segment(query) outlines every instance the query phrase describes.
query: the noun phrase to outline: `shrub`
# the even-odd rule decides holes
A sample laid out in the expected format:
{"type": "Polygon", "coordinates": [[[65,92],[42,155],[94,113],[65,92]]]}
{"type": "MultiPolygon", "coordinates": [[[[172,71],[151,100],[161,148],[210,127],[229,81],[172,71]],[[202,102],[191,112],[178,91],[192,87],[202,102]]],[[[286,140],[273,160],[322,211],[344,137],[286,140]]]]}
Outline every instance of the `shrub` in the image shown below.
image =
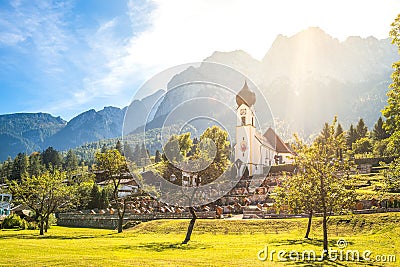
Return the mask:
{"type": "Polygon", "coordinates": [[[21,219],[18,215],[14,214],[11,214],[5,218],[2,224],[2,228],[5,229],[14,229],[12,228],[26,229],[28,228],[28,224],[25,220],[21,219]]]}

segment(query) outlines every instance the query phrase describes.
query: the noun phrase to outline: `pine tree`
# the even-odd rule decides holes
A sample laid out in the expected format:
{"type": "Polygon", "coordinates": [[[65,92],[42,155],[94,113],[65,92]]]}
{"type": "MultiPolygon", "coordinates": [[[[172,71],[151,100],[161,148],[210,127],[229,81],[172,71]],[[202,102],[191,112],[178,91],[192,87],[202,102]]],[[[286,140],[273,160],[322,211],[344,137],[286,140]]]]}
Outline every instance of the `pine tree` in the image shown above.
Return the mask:
{"type": "Polygon", "coordinates": [[[361,138],[367,137],[366,136],[368,132],[368,129],[365,124],[363,119],[361,118],[358,123],[356,128],[357,136],[358,134],[357,140],[361,138]]]}
{"type": "Polygon", "coordinates": [[[95,209],[100,207],[100,202],[101,194],[99,188],[99,186],[95,183],[94,182],[90,195],[90,200],[88,204],[88,208],[91,209],[95,209]]]}
{"type": "Polygon", "coordinates": [[[42,160],[45,165],[47,169],[56,168],[60,168],[62,163],[62,158],[59,152],[52,147],[48,147],[45,151],[42,152],[42,160]]]}
{"type": "Polygon", "coordinates": [[[372,136],[374,140],[383,140],[389,137],[390,136],[386,131],[383,126],[384,126],[384,123],[382,117],[379,117],[378,121],[376,123],[372,132],[372,136]]]}
{"type": "Polygon", "coordinates": [[[128,159],[132,161],[134,160],[134,153],[130,145],[125,141],[124,144],[124,156],[128,159]]]}
{"type": "Polygon", "coordinates": [[[11,174],[11,180],[14,180],[21,181],[23,177],[27,176],[28,174],[29,161],[27,155],[23,153],[19,153],[14,160],[11,174]]]}
{"type": "Polygon", "coordinates": [[[121,140],[117,140],[117,142],[115,148],[116,149],[119,151],[121,155],[124,155],[124,153],[122,145],[120,141],[121,140]]]}
{"type": "Polygon", "coordinates": [[[346,143],[348,148],[351,149],[352,149],[352,144],[358,139],[358,135],[356,130],[355,130],[353,125],[351,124],[346,136],[346,143]]]}
{"type": "Polygon", "coordinates": [[[78,169],[78,159],[75,153],[71,150],[70,149],[67,153],[64,164],[64,169],[69,172],[74,171],[78,169]]]}
{"type": "Polygon", "coordinates": [[[140,166],[141,150],[139,144],[136,144],[135,147],[133,157],[132,161],[133,160],[136,164],[138,166],[140,166]]]}
{"type": "Polygon", "coordinates": [[[342,127],[340,123],[339,122],[335,131],[335,138],[342,134],[344,132],[342,127]]]}
{"type": "Polygon", "coordinates": [[[45,171],[45,167],[42,163],[42,161],[40,153],[36,152],[33,152],[29,157],[29,175],[33,176],[31,175],[37,176],[41,174],[45,171]]]}

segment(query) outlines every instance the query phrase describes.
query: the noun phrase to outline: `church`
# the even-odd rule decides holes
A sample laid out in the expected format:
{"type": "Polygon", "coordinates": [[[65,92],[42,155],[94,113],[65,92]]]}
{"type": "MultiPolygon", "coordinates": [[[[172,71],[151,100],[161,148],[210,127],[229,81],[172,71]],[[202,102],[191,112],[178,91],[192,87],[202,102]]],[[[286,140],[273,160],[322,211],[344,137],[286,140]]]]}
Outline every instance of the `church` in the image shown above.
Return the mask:
{"type": "Polygon", "coordinates": [[[239,175],[243,175],[247,171],[249,176],[260,175],[264,174],[265,168],[280,164],[288,164],[293,162],[293,157],[295,154],[289,144],[285,143],[274,131],[272,128],[268,128],[266,132],[263,134],[256,128],[255,119],[254,105],[256,101],[255,93],[250,90],[246,81],[243,87],[236,96],[237,110],[236,138],[235,153],[235,162],[239,161],[242,163],[239,171],[239,175]]]}

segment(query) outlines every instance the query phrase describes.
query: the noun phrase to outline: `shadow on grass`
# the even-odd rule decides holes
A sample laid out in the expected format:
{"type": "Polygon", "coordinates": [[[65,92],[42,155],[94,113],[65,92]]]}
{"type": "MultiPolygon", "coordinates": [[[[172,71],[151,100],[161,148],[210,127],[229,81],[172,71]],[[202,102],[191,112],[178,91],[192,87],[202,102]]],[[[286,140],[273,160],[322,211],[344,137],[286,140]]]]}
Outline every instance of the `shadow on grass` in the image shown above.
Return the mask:
{"type": "Polygon", "coordinates": [[[125,245],[120,247],[122,249],[137,249],[135,248],[141,249],[145,249],[153,251],[160,252],[168,250],[189,250],[200,249],[204,249],[209,248],[203,244],[192,243],[186,244],[177,243],[171,242],[152,242],[150,243],[142,243],[138,245],[134,246],[125,245]]]}
{"type": "MultiPolygon", "coordinates": [[[[323,241],[323,239],[307,239],[303,238],[305,239],[289,239],[283,240],[279,242],[275,243],[272,244],[275,246],[281,246],[300,245],[309,245],[320,246],[322,251],[323,241]]],[[[328,246],[333,248],[337,247],[337,240],[335,239],[333,239],[328,241],[328,246]]],[[[347,241],[348,246],[353,244],[353,242],[347,241]]]]}
{"type": "Polygon", "coordinates": [[[38,233],[26,234],[17,234],[13,233],[7,234],[2,233],[0,236],[1,239],[22,239],[39,240],[43,239],[58,240],[69,240],[88,239],[101,238],[105,237],[109,237],[117,235],[117,233],[112,233],[100,235],[73,235],[75,236],[69,235],[53,235],[50,233],[47,235],[40,236],[38,233]]]}

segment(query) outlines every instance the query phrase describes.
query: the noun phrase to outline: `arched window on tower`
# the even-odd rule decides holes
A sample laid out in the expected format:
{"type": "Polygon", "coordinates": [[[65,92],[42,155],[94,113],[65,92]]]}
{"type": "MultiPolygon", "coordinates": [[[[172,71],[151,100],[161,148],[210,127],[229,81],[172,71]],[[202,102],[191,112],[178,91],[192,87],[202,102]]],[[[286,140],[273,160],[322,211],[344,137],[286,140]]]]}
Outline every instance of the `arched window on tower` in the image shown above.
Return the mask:
{"type": "Polygon", "coordinates": [[[254,117],[252,117],[252,126],[254,126],[254,117]]]}
{"type": "Polygon", "coordinates": [[[242,118],[241,116],[242,126],[246,125],[246,118],[244,115],[242,118]]]}

